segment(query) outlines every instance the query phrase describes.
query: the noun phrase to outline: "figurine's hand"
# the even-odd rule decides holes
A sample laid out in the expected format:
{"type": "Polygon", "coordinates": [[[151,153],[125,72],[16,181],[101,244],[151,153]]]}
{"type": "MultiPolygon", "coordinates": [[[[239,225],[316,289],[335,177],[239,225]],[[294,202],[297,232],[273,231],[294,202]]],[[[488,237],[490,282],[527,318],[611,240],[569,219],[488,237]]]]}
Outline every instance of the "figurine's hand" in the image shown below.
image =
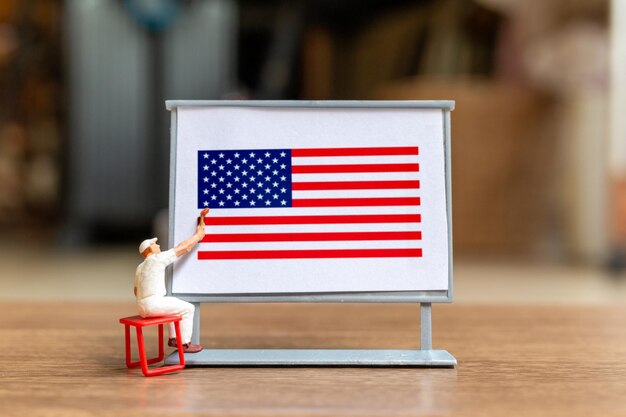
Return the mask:
{"type": "Polygon", "coordinates": [[[204,227],[204,219],[207,214],[208,214],[209,210],[209,208],[204,208],[206,209],[203,209],[200,215],[199,221],[199,225],[203,225],[204,227]]]}
{"type": "Polygon", "coordinates": [[[204,218],[209,211],[209,208],[204,208],[201,213],[196,231],[196,235],[200,240],[206,235],[205,228],[204,218]]]}

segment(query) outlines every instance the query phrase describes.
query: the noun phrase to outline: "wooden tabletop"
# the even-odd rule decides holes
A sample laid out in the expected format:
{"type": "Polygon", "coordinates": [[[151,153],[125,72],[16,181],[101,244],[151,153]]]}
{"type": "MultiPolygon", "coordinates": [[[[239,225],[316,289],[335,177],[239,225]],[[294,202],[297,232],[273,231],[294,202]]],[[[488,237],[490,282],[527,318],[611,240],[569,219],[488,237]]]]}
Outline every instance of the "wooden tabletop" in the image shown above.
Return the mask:
{"type": "MultiPolygon", "coordinates": [[[[0,370],[0,416],[162,416],[222,415],[235,416],[565,416],[626,416],[626,309],[622,307],[568,307],[440,305],[433,306],[433,349],[448,349],[460,362],[455,369],[392,368],[189,368],[174,374],[145,379],[139,369],[126,370],[124,363],[123,330],[117,319],[135,314],[133,304],[2,303],[0,323],[2,360],[0,370]]],[[[205,346],[220,348],[417,348],[419,343],[419,309],[418,305],[314,304],[235,304],[202,306],[202,341],[205,346]]],[[[156,330],[146,341],[156,353],[156,330]]]]}

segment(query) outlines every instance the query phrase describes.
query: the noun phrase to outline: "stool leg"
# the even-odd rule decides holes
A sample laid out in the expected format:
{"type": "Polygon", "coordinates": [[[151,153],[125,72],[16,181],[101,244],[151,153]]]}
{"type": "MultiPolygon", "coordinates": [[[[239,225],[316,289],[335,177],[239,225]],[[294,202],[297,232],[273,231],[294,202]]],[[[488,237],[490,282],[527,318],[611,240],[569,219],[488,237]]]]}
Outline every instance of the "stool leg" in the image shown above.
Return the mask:
{"type": "Polygon", "coordinates": [[[147,361],[144,341],[142,329],[139,327],[136,328],[137,335],[138,347],[140,360],[142,371],[145,376],[149,376],[148,364],[147,361]]]}
{"type": "Polygon", "coordinates": [[[179,356],[180,363],[176,365],[166,366],[160,368],[148,370],[148,371],[144,373],[147,376],[155,376],[180,370],[184,369],[185,365],[183,346],[179,324],[179,322],[175,322],[175,326],[179,356]]]}
{"type": "Polygon", "coordinates": [[[185,367],[185,362],[184,351],[181,333],[180,326],[180,321],[177,321],[174,323],[176,334],[177,345],[179,357],[179,364],[181,367],[181,369],[185,367]]]}
{"type": "Polygon", "coordinates": [[[133,364],[131,360],[131,350],[130,331],[130,327],[129,325],[125,325],[125,344],[126,360],[126,364],[127,368],[131,368],[135,366],[137,364],[133,364]]]}
{"type": "MultiPolygon", "coordinates": [[[[147,365],[151,365],[160,362],[164,359],[163,335],[163,325],[161,324],[159,325],[158,326],[158,345],[159,353],[157,357],[152,358],[148,358],[146,361],[147,365]]],[[[147,354],[146,352],[146,356],[147,358],[147,354]]]]}
{"type": "Polygon", "coordinates": [[[159,349],[159,355],[157,359],[160,363],[164,358],[164,347],[163,334],[164,336],[163,328],[163,324],[160,324],[158,329],[159,349]]]}
{"type": "Polygon", "coordinates": [[[125,325],[125,334],[126,360],[126,364],[128,368],[131,368],[139,366],[141,362],[140,360],[133,362],[132,359],[131,348],[130,331],[130,327],[129,325],[125,325]]]}

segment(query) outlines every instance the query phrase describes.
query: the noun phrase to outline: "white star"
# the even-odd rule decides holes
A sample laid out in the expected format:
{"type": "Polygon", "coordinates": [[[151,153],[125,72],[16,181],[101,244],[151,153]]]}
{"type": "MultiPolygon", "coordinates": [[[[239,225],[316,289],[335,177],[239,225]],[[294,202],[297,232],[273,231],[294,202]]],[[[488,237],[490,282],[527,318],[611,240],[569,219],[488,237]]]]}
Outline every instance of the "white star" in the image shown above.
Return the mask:
{"type": "Polygon", "coordinates": [[[205,171],[209,169],[209,166],[208,165],[204,165],[203,168],[205,171]]]}
{"type": "Polygon", "coordinates": [[[235,195],[236,194],[239,194],[240,192],[240,191],[238,188],[234,190],[235,195]]]}
{"type": "Polygon", "coordinates": [[[269,158],[270,157],[270,153],[268,152],[267,152],[264,154],[266,155],[264,156],[269,158]]]}
{"type": "Polygon", "coordinates": [[[260,176],[264,173],[262,172],[264,171],[260,170],[256,172],[258,173],[257,174],[260,176]]]}
{"type": "Polygon", "coordinates": [[[278,173],[278,171],[276,170],[274,170],[272,171],[273,175],[277,175],[278,173]]]}
{"type": "Polygon", "coordinates": [[[230,158],[226,160],[227,164],[231,164],[232,162],[232,161],[230,158]]]}
{"type": "Polygon", "coordinates": [[[286,177],[284,176],[282,176],[280,177],[281,181],[285,181],[286,179],[286,177]]]}
{"type": "Polygon", "coordinates": [[[267,176],[264,178],[266,179],[264,180],[269,182],[271,178],[268,176],[267,176]]]}
{"type": "Polygon", "coordinates": [[[203,192],[205,195],[209,193],[209,190],[208,189],[204,189],[203,192]]]}
{"type": "Polygon", "coordinates": [[[247,188],[248,185],[245,181],[242,185],[243,188],[247,188]]]}
{"type": "Polygon", "coordinates": [[[285,193],[286,191],[287,190],[283,187],[283,189],[282,187],[280,191],[282,192],[280,193],[285,193]]]}
{"type": "Polygon", "coordinates": [[[212,163],[210,164],[215,164],[218,162],[214,159],[213,158],[210,162],[212,163]]]}
{"type": "Polygon", "coordinates": [[[270,188],[266,188],[265,191],[266,193],[270,193],[271,192],[270,188]]]}
{"type": "Polygon", "coordinates": [[[281,164],[280,167],[281,169],[285,169],[286,167],[286,165],[285,164],[281,164]]]}
{"type": "Polygon", "coordinates": [[[219,204],[219,206],[223,206],[226,204],[222,201],[220,201],[219,204]]]}
{"type": "Polygon", "coordinates": [[[281,157],[285,157],[286,155],[286,153],[285,152],[281,152],[280,155],[281,157]]]}
{"type": "Polygon", "coordinates": [[[278,199],[278,195],[276,194],[274,194],[273,197],[274,199],[278,199]]]}
{"type": "Polygon", "coordinates": [[[258,186],[260,189],[263,185],[263,183],[262,182],[258,182],[258,186]]]}
{"type": "Polygon", "coordinates": [[[249,168],[252,170],[255,169],[256,166],[254,164],[250,164],[249,168]]]}
{"type": "Polygon", "coordinates": [[[239,182],[240,180],[240,179],[237,175],[234,179],[235,182],[239,182]]]}
{"type": "Polygon", "coordinates": [[[250,188],[250,193],[252,194],[256,193],[256,190],[252,188],[251,190],[250,188]]]}
{"type": "Polygon", "coordinates": [[[247,200],[248,198],[248,196],[247,195],[243,195],[242,198],[243,200],[247,200]]]}
{"type": "Polygon", "coordinates": [[[262,158],[258,158],[257,161],[260,165],[263,161],[262,158]]]}
{"type": "Polygon", "coordinates": [[[250,158],[254,158],[255,154],[256,153],[252,152],[249,154],[250,158]]]}
{"type": "Polygon", "coordinates": [[[259,194],[257,198],[260,200],[264,199],[263,198],[262,194],[259,194]]]}
{"type": "Polygon", "coordinates": [[[216,188],[217,186],[217,184],[216,183],[212,183],[211,186],[211,188],[216,188]]]}
{"type": "Polygon", "coordinates": [[[234,204],[236,206],[240,206],[240,202],[239,201],[235,201],[234,204]]]}
{"type": "Polygon", "coordinates": [[[224,168],[224,165],[220,165],[218,168],[220,169],[218,170],[224,170],[225,166],[224,168]]]}
{"type": "Polygon", "coordinates": [[[225,192],[225,190],[224,189],[220,189],[218,192],[220,193],[218,194],[224,194],[225,192]]]}
{"type": "Polygon", "coordinates": [[[256,205],[255,201],[250,201],[250,206],[255,206],[256,205]]]}
{"type": "Polygon", "coordinates": [[[273,158],[272,161],[273,163],[277,163],[278,161],[278,159],[277,158],[273,158]]]}
{"type": "Polygon", "coordinates": [[[242,158],[242,163],[245,164],[247,164],[247,160],[245,157],[243,160],[242,158]]]}
{"type": "Polygon", "coordinates": [[[266,164],[265,167],[265,169],[269,170],[270,169],[270,165],[268,164],[266,164]]]}
{"type": "Polygon", "coordinates": [[[203,207],[208,207],[209,203],[206,201],[204,201],[203,205],[205,206],[203,207]]]}
{"type": "Polygon", "coordinates": [[[209,155],[208,153],[204,153],[203,155],[204,159],[206,159],[210,156],[209,155]]]}
{"type": "Polygon", "coordinates": [[[231,195],[227,195],[226,199],[227,197],[227,200],[232,200],[232,196],[231,195]]]}
{"type": "Polygon", "coordinates": [[[234,154],[235,158],[239,158],[240,154],[238,153],[236,153],[234,154]]]}
{"type": "Polygon", "coordinates": [[[209,182],[209,178],[208,177],[204,177],[203,180],[205,182],[209,182]]]}
{"type": "Polygon", "coordinates": [[[213,195],[212,197],[211,195],[211,200],[213,200],[213,201],[217,199],[217,196],[213,195]]]}
{"type": "Polygon", "coordinates": [[[242,175],[247,176],[247,171],[242,171],[242,175]]]}
{"type": "Polygon", "coordinates": [[[284,200],[282,200],[281,203],[281,205],[284,205],[282,206],[286,205],[286,201],[284,200]]]}
{"type": "Polygon", "coordinates": [[[219,158],[224,158],[224,153],[221,153],[217,156],[219,156],[219,158]]]}
{"type": "Polygon", "coordinates": [[[265,202],[266,206],[270,206],[271,204],[272,203],[268,200],[265,202]]]}
{"type": "Polygon", "coordinates": [[[273,182],[272,186],[273,185],[275,187],[279,186],[278,185],[278,183],[277,182],[273,182]]]}
{"type": "Polygon", "coordinates": [[[232,183],[227,183],[226,187],[227,185],[227,188],[232,188],[232,183]]]}
{"type": "Polygon", "coordinates": [[[211,174],[211,176],[217,176],[217,172],[216,171],[212,171],[211,174]]]}
{"type": "Polygon", "coordinates": [[[240,166],[237,164],[234,166],[235,170],[239,170],[240,166]]]}
{"type": "Polygon", "coordinates": [[[224,182],[225,178],[224,180],[224,177],[219,177],[218,181],[220,182],[224,182]]]}
{"type": "Polygon", "coordinates": [[[256,180],[256,177],[254,176],[250,176],[249,179],[252,183],[253,182],[256,180]]]}
{"type": "Polygon", "coordinates": [[[233,175],[232,174],[232,172],[231,171],[227,171],[226,175],[229,176],[233,175]]]}

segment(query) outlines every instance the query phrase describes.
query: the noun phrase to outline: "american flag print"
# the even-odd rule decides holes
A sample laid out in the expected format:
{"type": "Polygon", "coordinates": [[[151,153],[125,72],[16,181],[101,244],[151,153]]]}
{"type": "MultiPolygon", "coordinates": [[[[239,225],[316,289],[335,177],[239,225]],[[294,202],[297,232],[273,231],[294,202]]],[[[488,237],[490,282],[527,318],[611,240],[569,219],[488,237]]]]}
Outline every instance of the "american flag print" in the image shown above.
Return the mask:
{"type": "Polygon", "coordinates": [[[213,213],[223,210],[229,215],[208,215],[205,220],[208,227],[197,256],[199,260],[319,259],[362,258],[422,258],[422,246],[419,148],[415,146],[399,147],[206,150],[198,150],[198,208],[210,208],[213,213]]]}

